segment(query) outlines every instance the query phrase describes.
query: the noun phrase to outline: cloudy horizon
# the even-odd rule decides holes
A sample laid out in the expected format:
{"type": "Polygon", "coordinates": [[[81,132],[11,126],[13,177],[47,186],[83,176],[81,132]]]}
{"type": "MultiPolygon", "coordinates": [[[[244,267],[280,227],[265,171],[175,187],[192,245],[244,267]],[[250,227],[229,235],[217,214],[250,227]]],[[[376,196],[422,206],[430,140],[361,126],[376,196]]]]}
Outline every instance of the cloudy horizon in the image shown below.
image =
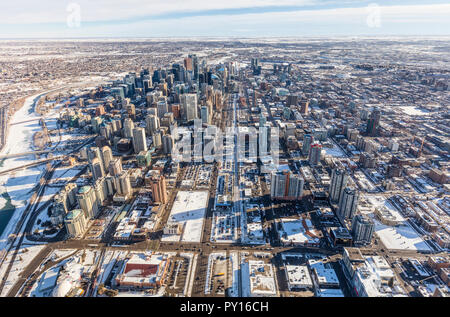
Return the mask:
{"type": "Polygon", "coordinates": [[[285,37],[362,36],[409,36],[418,35],[436,36],[449,35],[450,25],[450,5],[445,0],[425,1],[411,0],[395,1],[331,0],[230,0],[225,3],[216,1],[194,0],[179,0],[151,1],[131,0],[126,1],[110,0],[98,0],[94,2],[85,0],[70,1],[43,0],[38,2],[30,0],[19,0],[2,5],[0,12],[0,38],[111,38],[138,37],[142,38],[163,37],[285,37]]]}

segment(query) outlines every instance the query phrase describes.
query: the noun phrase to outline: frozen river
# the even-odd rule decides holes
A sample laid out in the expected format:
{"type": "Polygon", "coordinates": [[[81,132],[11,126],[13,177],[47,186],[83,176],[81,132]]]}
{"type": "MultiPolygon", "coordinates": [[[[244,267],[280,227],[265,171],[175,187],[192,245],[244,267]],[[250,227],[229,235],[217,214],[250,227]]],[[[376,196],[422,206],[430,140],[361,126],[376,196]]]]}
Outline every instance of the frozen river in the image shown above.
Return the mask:
{"type": "MultiPolygon", "coordinates": [[[[35,167],[0,176],[0,249],[3,247],[9,234],[14,227],[32,194],[32,189],[39,180],[41,173],[41,168],[35,167]]],[[[5,146],[0,153],[1,155],[26,152],[32,150],[32,144],[33,134],[41,129],[38,120],[29,121],[40,117],[34,112],[33,105],[35,99],[42,94],[37,94],[26,99],[23,107],[14,114],[10,121],[10,125],[8,135],[5,146]]],[[[34,155],[6,159],[1,162],[0,170],[14,168],[25,164],[35,159],[34,155]]]]}

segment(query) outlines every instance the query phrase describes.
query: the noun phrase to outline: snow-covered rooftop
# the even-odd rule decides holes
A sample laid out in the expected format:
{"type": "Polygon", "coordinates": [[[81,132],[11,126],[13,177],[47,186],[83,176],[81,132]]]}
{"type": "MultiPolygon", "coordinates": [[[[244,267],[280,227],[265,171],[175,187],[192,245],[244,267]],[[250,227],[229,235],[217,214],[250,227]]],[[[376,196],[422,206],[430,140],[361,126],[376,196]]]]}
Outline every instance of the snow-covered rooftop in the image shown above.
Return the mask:
{"type": "MultiPolygon", "coordinates": [[[[180,223],[184,225],[182,236],[177,238],[177,241],[190,242],[200,242],[202,233],[204,218],[208,200],[208,191],[179,191],[174,202],[169,218],[168,223],[180,223]]],[[[171,236],[167,237],[163,237],[163,241],[170,240],[171,236]]]]}

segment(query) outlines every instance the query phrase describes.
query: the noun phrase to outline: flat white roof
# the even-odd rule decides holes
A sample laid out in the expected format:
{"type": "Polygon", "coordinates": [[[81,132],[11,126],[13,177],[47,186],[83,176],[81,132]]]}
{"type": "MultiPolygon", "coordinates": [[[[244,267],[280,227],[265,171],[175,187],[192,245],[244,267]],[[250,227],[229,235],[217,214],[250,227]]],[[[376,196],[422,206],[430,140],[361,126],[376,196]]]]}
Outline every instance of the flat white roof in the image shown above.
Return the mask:
{"type": "Polygon", "coordinates": [[[298,287],[303,288],[310,287],[310,289],[313,285],[312,280],[310,274],[306,265],[286,265],[286,269],[289,287],[291,288],[298,287]]]}
{"type": "Polygon", "coordinates": [[[272,265],[268,263],[264,263],[263,261],[255,261],[251,260],[247,263],[249,264],[250,282],[250,289],[252,294],[257,295],[276,295],[277,291],[276,289],[273,271],[272,265]]]}
{"type": "Polygon", "coordinates": [[[127,263],[130,264],[141,264],[158,265],[164,260],[164,256],[160,254],[156,254],[148,255],[141,253],[133,253],[127,263]]]}
{"type": "Polygon", "coordinates": [[[339,285],[339,281],[336,274],[334,269],[332,269],[330,264],[325,265],[322,261],[318,261],[311,258],[308,262],[311,268],[315,271],[319,285],[339,285]]]}
{"type": "Polygon", "coordinates": [[[375,233],[380,238],[387,249],[394,250],[405,250],[426,251],[430,251],[431,249],[423,239],[393,206],[390,202],[380,195],[372,196],[366,195],[365,198],[371,206],[371,208],[364,212],[373,219],[375,226],[375,233]],[[394,227],[382,224],[371,209],[378,208],[386,208],[391,214],[395,216],[397,220],[402,220],[401,223],[394,227]]]}
{"type": "Polygon", "coordinates": [[[370,256],[365,258],[365,264],[363,267],[359,267],[356,271],[356,275],[359,280],[359,284],[365,291],[369,297],[388,297],[400,294],[395,294],[394,290],[387,285],[387,281],[395,277],[393,270],[389,266],[384,258],[379,256],[370,256]]]}
{"type": "MultiPolygon", "coordinates": [[[[318,242],[318,239],[308,235],[303,225],[302,219],[282,219],[282,223],[283,233],[286,233],[287,237],[286,238],[282,237],[281,239],[283,242],[304,243],[318,242]]],[[[306,224],[313,232],[313,227],[311,222],[309,219],[305,219],[306,224]]]]}

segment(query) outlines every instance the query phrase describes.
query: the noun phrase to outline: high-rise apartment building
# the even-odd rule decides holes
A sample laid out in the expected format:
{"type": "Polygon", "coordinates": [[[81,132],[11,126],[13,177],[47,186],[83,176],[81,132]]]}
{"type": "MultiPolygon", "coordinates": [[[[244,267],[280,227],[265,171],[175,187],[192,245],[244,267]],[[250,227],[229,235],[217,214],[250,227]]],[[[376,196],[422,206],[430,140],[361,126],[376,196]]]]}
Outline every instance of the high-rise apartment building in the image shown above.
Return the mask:
{"type": "Polygon", "coordinates": [[[87,220],[85,216],[84,211],[80,209],[76,209],[71,211],[66,215],[64,220],[68,235],[73,238],[74,237],[78,237],[83,235],[86,229],[87,224],[87,220]]]}
{"type": "Polygon", "coordinates": [[[105,174],[108,170],[110,162],[113,160],[113,156],[111,148],[109,146],[105,146],[101,148],[101,155],[103,166],[103,167],[105,174]]]}
{"type": "Polygon", "coordinates": [[[145,129],[140,127],[136,127],[138,128],[133,129],[133,144],[134,150],[136,154],[141,152],[142,151],[147,151],[147,145],[146,140],[145,129]]]}
{"type": "Polygon", "coordinates": [[[315,166],[319,164],[321,157],[322,149],[322,145],[318,143],[315,143],[311,145],[309,153],[309,161],[310,165],[315,166]]]}
{"type": "Polygon", "coordinates": [[[201,109],[201,119],[203,124],[209,124],[210,122],[210,113],[207,106],[202,106],[201,109]]]}
{"type": "Polygon", "coordinates": [[[300,111],[301,114],[306,115],[308,114],[309,108],[309,101],[303,101],[305,102],[301,102],[300,111]]]}
{"type": "Polygon", "coordinates": [[[98,158],[93,158],[90,163],[90,167],[92,174],[93,179],[96,180],[105,176],[105,174],[102,163],[98,158]]]}
{"type": "Polygon", "coordinates": [[[353,218],[352,225],[352,230],[353,242],[356,244],[370,244],[372,240],[374,229],[374,223],[369,217],[361,215],[357,215],[353,218]]]}
{"type": "Polygon", "coordinates": [[[79,189],[77,196],[77,199],[81,209],[82,209],[86,218],[87,219],[91,219],[97,216],[99,210],[96,195],[94,189],[90,186],[84,186],[79,189]]]}
{"type": "Polygon", "coordinates": [[[377,135],[380,122],[381,118],[381,111],[377,108],[373,110],[369,117],[367,122],[367,126],[366,131],[369,136],[375,136],[377,135]]]}
{"type": "Polygon", "coordinates": [[[134,123],[131,118],[127,118],[124,120],[123,129],[123,136],[126,138],[133,138],[133,135],[134,123]]]}
{"type": "Polygon", "coordinates": [[[155,131],[152,137],[153,145],[156,148],[160,148],[162,145],[162,134],[161,130],[156,130],[158,131],[155,131]]]}
{"type": "Polygon", "coordinates": [[[169,112],[169,109],[168,104],[166,98],[163,98],[157,102],[157,114],[158,118],[163,118],[164,115],[169,112]]]}
{"type": "Polygon", "coordinates": [[[271,199],[288,200],[296,200],[301,199],[303,193],[304,181],[302,177],[286,171],[281,172],[273,172],[271,178],[271,199]]]}
{"type": "Polygon", "coordinates": [[[304,156],[308,156],[310,151],[311,145],[314,141],[314,139],[313,135],[309,134],[305,134],[303,138],[302,153],[304,156]]]}
{"type": "Polygon", "coordinates": [[[148,173],[150,174],[146,182],[149,183],[152,191],[153,202],[165,203],[164,204],[168,202],[166,183],[164,176],[163,176],[159,170],[155,170],[148,173]]]}
{"type": "Polygon", "coordinates": [[[110,162],[109,167],[109,173],[111,176],[115,176],[119,175],[122,171],[122,161],[121,157],[119,157],[110,162]]]}
{"type": "Polygon", "coordinates": [[[343,191],[346,187],[348,182],[349,177],[345,170],[336,168],[334,169],[333,169],[330,183],[329,194],[330,200],[333,202],[339,202],[341,195],[343,191]]]}
{"type": "Polygon", "coordinates": [[[160,128],[160,120],[157,116],[153,115],[148,115],[146,118],[146,130],[147,134],[151,136],[156,131],[160,128]]]}
{"type": "Polygon", "coordinates": [[[119,175],[115,177],[115,185],[117,193],[122,196],[128,196],[131,192],[131,185],[130,178],[128,172],[124,171],[122,171],[119,175]]]}
{"type": "Polygon", "coordinates": [[[180,96],[182,115],[183,119],[187,121],[191,121],[198,118],[197,107],[197,95],[195,94],[184,94],[180,96]]]}
{"type": "Polygon", "coordinates": [[[338,215],[341,219],[352,219],[356,212],[359,199],[359,193],[357,190],[346,187],[343,192],[342,194],[339,202],[338,215]]]}
{"type": "Polygon", "coordinates": [[[171,154],[174,144],[173,137],[169,134],[165,135],[164,135],[162,139],[163,149],[163,153],[166,154],[171,154]]]}

